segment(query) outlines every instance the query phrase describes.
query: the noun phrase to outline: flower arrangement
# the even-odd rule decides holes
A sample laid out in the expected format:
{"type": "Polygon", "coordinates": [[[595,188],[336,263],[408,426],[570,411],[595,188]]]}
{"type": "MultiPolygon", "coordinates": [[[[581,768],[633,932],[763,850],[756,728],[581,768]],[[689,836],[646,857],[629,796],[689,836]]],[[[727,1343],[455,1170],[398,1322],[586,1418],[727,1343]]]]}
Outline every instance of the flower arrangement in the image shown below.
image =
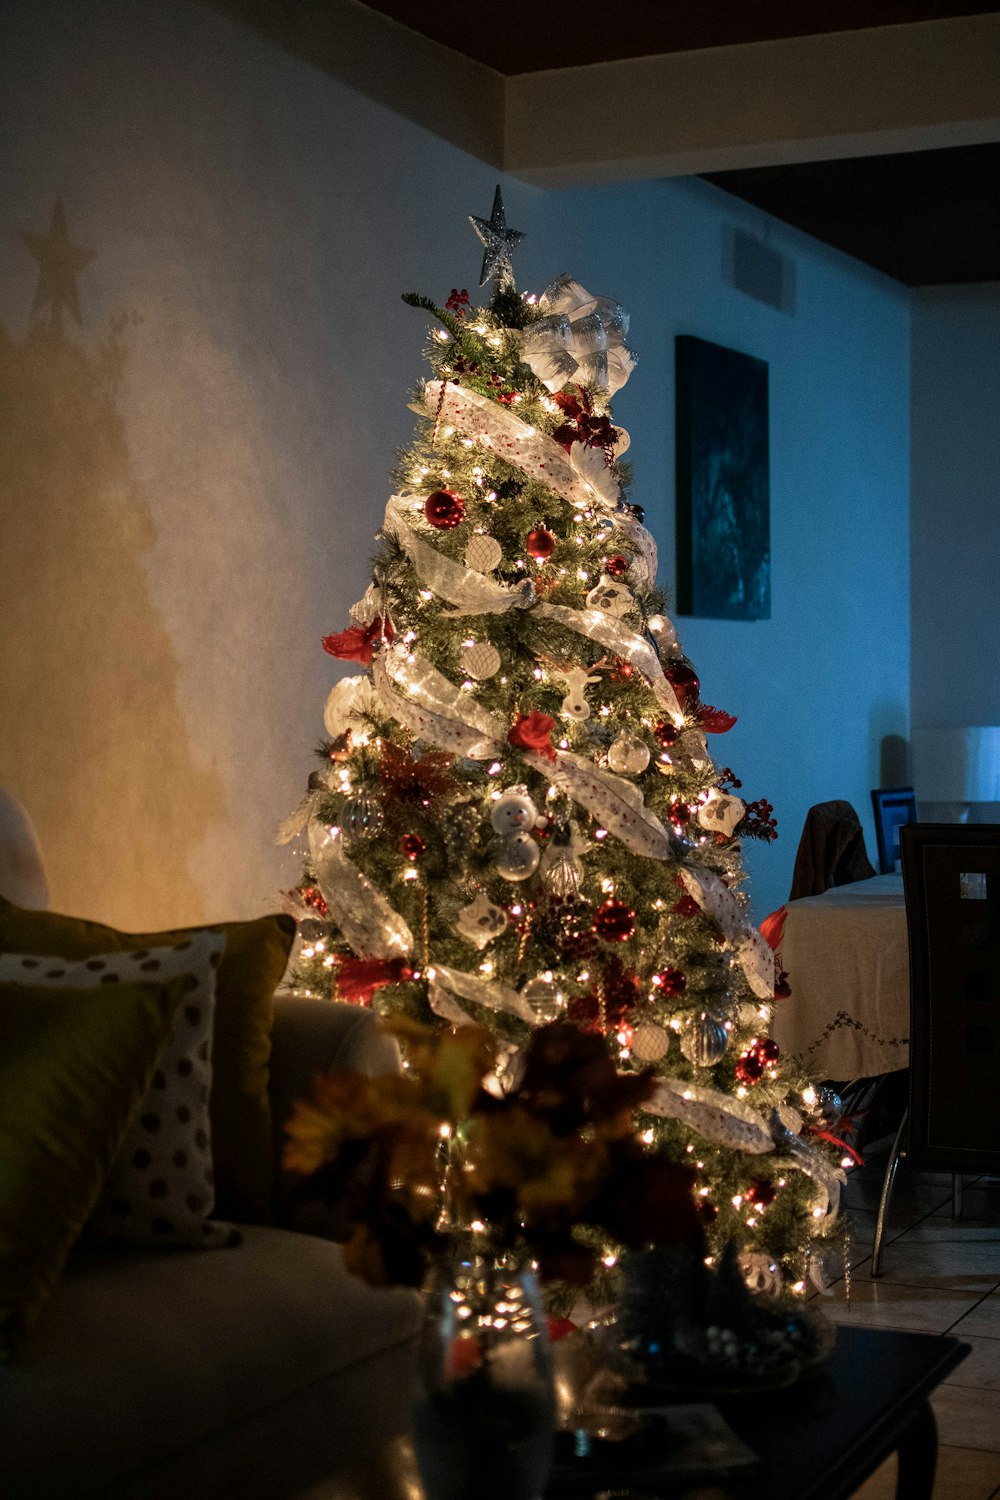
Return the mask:
{"type": "Polygon", "coordinates": [[[468,1229],[488,1235],[493,1250],[523,1253],[537,1261],[542,1278],[582,1285],[591,1281],[610,1242],[621,1249],[673,1244],[704,1253],[701,1221],[693,1192],[693,1173],[644,1141],[633,1125],[633,1111],[655,1088],[652,1071],[619,1075],[602,1037],[563,1020],[536,1029],[518,1062],[518,1074],[504,1090],[496,1086],[497,1043],[490,1031],[470,1026],[443,1033],[399,1018],[387,1026],[406,1046],[407,1066],[403,1073],[373,1077],[338,1073],[318,1078],[313,1101],[299,1101],[286,1128],[285,1168],[308,1179],[302,1191],[345,1203],[353,1230],[344,1250],[347,1266],[372,1284],[421,1285],[432,1260],[468,1229]]]}

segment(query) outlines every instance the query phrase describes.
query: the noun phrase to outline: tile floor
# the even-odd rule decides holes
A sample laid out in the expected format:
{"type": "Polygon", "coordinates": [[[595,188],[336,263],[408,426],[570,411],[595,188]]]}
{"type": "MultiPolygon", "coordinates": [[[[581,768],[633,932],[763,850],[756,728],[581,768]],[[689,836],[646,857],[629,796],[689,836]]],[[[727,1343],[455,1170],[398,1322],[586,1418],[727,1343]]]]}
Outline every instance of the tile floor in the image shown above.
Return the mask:
{"type": "MultiPolygon", "coordinates": [[[[902,1165],[897,1175],[879,1281],[870,1280],[870,1253],[886,1154],[869,1152],[865,1167],[850,1174],[845,1199],[853,1230],[851,1294],[848,1304],[841,1284],[820,1303],[829,1317],[838,1323],[955,1335],[972,1346],[972,1352],[932,1397],[940,1445],[933,1500],[1000,1500],[1000,1179],[965,1179],[962,1219],[956,1224],[951,1219],[951,1176],[911,1173],[902,1165]]],[[[857,1491],[857,1500],[890,1500],[895,1494],[895,1462],[892,1458],[857,1491]]]]}

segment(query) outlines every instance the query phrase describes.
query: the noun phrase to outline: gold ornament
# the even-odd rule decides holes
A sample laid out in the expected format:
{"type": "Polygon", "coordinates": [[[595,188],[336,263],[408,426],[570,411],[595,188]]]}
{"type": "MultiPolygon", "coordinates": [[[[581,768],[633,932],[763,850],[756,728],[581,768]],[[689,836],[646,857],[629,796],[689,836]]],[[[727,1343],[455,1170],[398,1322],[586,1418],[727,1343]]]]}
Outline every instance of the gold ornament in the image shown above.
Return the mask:
{"type": "Polygon", "coordinates": [[[463,646],[460,659],[462,667],[468,677],[481,681],[489,679],[497,673],[501,664],[500,652],[489,642],[477,642],[470,645],[463,646]]]}
{"type": "Polygon", "coordinates": [[[470,540],[465,552],[465,563],[469,568],[482,573],[487,573],[495,569],[502,559],[502,550],[495,538],[487,534],[474,534],[470,540]]]}
{"type": "Polygon", "coordinates": [[[631,1047],[632,1055],[640,1061],[652,1063],[661,1060],[666,1054],[669,1048],[669,1034],[663,1027],[652,1023],[643,1023],[635,1029],[631,1047]]]}

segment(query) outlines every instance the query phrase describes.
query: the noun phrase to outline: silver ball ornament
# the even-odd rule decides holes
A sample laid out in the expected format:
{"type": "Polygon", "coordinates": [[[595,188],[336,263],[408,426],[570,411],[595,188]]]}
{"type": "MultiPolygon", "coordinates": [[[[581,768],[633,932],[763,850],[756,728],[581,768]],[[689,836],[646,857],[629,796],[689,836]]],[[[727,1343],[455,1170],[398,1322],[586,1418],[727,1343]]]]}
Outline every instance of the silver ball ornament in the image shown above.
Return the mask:
{"type": "Polygon", "coordinates": [[[344,840],[348,843],[356,843],[365,842],[377,836],[382,830],[384,823],[384,817],[379,799],[371,792],[363,788],[356,792],[345,801],[341,809],[339,821],[344,840]]]}
{"type": "Polygon", "coordinates": [[[704,1014],[690,1019],[683,1027],[680,1042],[681,1052],[696,1068],[712,1067],[722,1059],[728,1047],[728,1032],[722,1023],[710,1015],[704,1014]]]}

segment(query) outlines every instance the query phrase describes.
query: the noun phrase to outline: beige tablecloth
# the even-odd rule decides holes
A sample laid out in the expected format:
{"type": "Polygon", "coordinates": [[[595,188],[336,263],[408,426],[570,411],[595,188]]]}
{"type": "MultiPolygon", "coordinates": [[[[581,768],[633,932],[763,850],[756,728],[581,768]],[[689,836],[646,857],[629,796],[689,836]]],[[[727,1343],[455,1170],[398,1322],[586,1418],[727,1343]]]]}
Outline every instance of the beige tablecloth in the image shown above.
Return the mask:
{"type": "Polygon", "coordinates": [[[776,1003],[772,1032],[785,1054],[797,1054],[815,1077],[846,1080],[888,1072],[908,1065],[909,983],[906,922],[901,875],[884,875],[829,890],[822,895],[789,902],[780,949],[781,962],[791,981],[792,997],[776,1003]]]}

